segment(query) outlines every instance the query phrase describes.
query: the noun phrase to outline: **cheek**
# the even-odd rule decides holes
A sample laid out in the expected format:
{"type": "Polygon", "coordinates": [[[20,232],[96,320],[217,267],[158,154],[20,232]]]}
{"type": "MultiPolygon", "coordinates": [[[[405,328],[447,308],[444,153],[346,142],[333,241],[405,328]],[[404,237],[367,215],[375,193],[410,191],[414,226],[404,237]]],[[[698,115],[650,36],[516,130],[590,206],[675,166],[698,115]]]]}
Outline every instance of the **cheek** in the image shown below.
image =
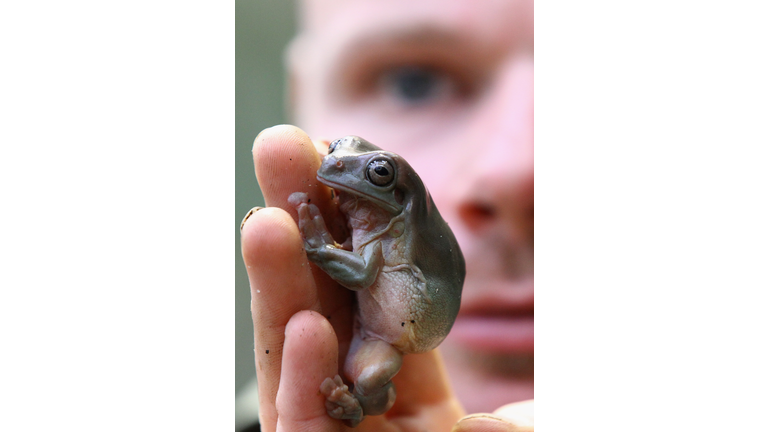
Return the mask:
{"type": "Polygon", "coordinates": [[[454,149],[451,143],[435,146],[442,151],[437,151],[409,148],[403,148],[401,152],[419,175],[430,194],[441,215],[451,226],[455,234],[459,236],[460,227],[457,210],[461,184],[466,184],[471,181],[469,174],[471,170],[465,163],[464,153],[460,150],[454,149]]]}
{"type": "Polygon", "coordinates": [[[447,153],[437,156],[432,152],[426,152],[422,155],[417,152],[412,152],[417,154],[406,157],[419,175],[426,186],[435,199],[450,190],[454,181],[460,181],[463,174],[461,169],[456,168],[462,163],[456,157],[456,153],[447,153]]]}

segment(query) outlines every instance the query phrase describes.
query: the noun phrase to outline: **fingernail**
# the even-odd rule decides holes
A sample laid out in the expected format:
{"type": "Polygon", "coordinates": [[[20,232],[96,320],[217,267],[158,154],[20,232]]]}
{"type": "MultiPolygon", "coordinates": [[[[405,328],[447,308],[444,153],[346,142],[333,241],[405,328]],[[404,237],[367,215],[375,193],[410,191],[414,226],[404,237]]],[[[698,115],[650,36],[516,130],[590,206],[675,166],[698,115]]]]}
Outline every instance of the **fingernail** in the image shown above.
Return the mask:
{"type": "Polygon", "coordinates": [[[240,229],[241,235],[244,226],[249,217],[254,213],[264,208],[265,207],[261,207],[257,206],[249,210],[247,214],[244,217],[240,225],[240,229]]]}
{"type": "Polygon", "coordinates": [[[460,432],[479,431],[479,430],[491,432],[533,432],[533,426],[518,426],[507,421],[507,420],[491,414],[472,414],[461,419],[453,428],[450,432],[460,432]]]}

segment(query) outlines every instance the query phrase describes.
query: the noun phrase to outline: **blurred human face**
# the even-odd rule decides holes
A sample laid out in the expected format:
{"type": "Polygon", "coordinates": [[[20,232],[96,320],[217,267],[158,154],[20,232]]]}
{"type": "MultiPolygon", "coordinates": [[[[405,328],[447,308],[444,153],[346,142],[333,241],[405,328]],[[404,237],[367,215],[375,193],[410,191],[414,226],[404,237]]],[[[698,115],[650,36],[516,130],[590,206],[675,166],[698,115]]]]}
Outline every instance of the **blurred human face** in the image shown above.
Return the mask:
{"type": "Polygon", "coordinates": [[[461,246],[468,268],[459,317],[441,348],[456,393],[469,412],[490,411],[505,403],[533,398],[533,322],[534,318],[533,255],[533,0],[361,0],[306,0],[302,5],[302,30],[289,51],[291,99],[295,122],[313,137],[331,139],[350,134],[358,135],[386,149],[403,155],[421,176],[446,221],[450,224],[461,246]]]}

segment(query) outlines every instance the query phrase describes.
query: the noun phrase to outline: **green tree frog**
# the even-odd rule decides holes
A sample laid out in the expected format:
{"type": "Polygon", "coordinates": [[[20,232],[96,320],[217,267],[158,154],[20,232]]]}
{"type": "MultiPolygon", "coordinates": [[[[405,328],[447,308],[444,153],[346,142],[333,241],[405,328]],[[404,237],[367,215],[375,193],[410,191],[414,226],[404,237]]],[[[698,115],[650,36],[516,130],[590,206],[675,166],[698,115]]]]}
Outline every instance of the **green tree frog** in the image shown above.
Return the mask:
{"type": "Polygon", "coordinates": [[[458,313],[465,274],[464,259],[454,235],[439,213],[420,177],[401,156],[383,150],[359,137],[347,136],[332,142],[317,174],[317,180],[335,190],[340,210],[346,217],[351,237],[343,244],[336,243],[328,231],[317,206],[309,203],[305,193],[295,192],[288,199],[296,208],[308,258],[344,287],[356,292],[357,302],[353,339],[344,366],[344,373],[352,386],[346,386],[339,375],[325,379],[320,389],[326,397],[326,407],[331,417],[344,420],[348,426],[355,426],[366,416],[384,414],[395,402],[395,389],[391,380],[401,368],[403,354],[427,352],[438,346],[447,335],[458,313]]]}

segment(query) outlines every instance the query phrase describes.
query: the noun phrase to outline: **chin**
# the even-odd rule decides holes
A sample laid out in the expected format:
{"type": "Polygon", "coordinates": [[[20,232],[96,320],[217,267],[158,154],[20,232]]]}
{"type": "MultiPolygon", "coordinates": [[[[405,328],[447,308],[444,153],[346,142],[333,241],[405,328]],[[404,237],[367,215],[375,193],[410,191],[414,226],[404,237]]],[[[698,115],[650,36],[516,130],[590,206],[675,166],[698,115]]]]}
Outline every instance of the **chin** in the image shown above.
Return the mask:
{"type": "Polygon", "coordinates": [[[468,414],[479,413],[491,413],[502,406],[510,403],[533,399],[534,395],[533,360],[533,353],[507,353],[468,351],[447,341],[441,347],[442,352],[447,371],[455,394],[468,414]]]}

